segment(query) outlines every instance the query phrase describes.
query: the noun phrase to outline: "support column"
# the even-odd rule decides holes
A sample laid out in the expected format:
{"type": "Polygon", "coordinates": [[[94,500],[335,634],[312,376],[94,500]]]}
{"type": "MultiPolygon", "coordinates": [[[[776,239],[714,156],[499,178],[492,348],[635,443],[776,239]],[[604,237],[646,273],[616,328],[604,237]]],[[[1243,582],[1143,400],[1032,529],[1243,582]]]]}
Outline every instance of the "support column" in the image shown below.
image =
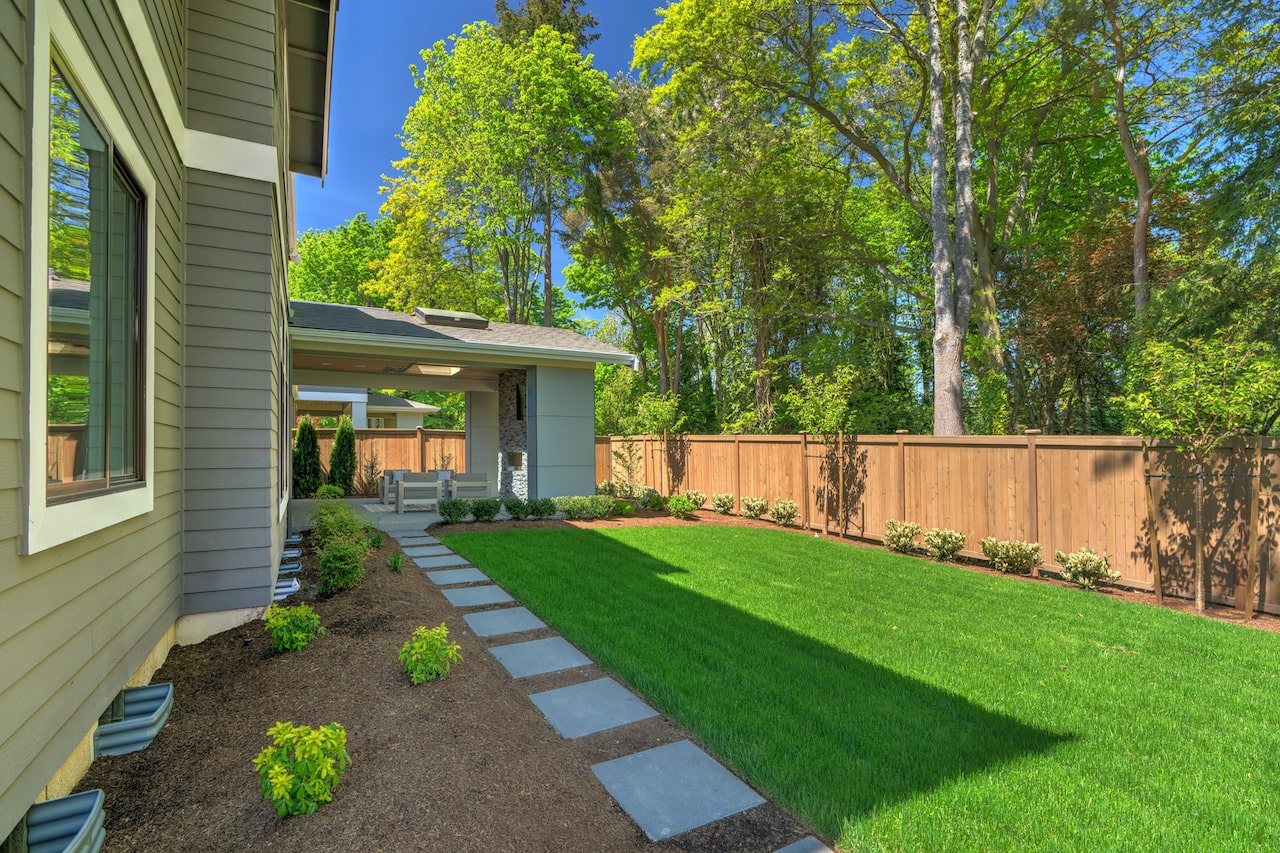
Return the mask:
{"type": "Polygon", "coordinates": [[[466,419],[465,470],[470,473],[482,473],[492,480],[496,489],[499,478],[498,461],[499,435],[498,394],[494,392],[469,391],[465,395],[466,419]]]}

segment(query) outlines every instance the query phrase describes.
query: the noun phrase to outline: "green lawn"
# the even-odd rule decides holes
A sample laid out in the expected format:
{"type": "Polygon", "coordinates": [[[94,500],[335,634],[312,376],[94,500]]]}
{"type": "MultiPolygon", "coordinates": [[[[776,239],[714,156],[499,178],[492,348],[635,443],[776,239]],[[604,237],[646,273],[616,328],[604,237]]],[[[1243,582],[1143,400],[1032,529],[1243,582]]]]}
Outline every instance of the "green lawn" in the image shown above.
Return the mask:
{"type": "Polygon", "coordinates": [[[776,531],[691,525],[599,530],[557,529],[447,535],[444,539],[606,668],[624,679],[757,788],[808,820],[845,849],[1274,850],[1280,833],[1280,636],[1118,601],[1099,594],[971,572],[952,566],[776,531]]]}

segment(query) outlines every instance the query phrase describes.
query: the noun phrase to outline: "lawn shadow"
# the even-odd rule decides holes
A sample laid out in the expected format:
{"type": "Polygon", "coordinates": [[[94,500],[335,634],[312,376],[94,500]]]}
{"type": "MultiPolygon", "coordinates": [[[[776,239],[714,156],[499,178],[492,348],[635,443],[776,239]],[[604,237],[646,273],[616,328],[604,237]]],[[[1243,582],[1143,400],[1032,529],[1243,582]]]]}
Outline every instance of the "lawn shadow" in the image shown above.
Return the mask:
{"type": "Polygon", "coordinates": [[[967,775],[992,772],[1009,763],[1049,751],[1075,737],[1028,724],[672,582],[670,577],[687,571],[594,530],[564,529],[450,537],[449,543],[600,664],[620,676],[750,782],[830,835],[879,808],[927,792],[967,775]],[[538,538],[527,545],[513,540],[519,534],[538,538]]]}

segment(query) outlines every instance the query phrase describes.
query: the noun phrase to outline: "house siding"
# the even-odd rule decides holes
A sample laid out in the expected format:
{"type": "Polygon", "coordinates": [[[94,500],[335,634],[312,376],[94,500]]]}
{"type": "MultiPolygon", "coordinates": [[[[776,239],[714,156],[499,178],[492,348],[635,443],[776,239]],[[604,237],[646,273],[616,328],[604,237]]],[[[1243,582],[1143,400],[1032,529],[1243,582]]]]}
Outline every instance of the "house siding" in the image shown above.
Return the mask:
{"type": "Polygon", "coordinates": [[[279,398],[277,367],[280,350],[278,308],[280,286],[278,224],[274,187],[268,183],[188,169],[186,183],[188,253],[187,257],[188,343],[185,350],[185,481],[183,614],[268,605],[283,536],[278,518],[276,455],[278,439],[273,417],[279,398]]]}
{"type": "Polygon", "coordinates": [[[167,80],[180,105],[185,102],[185,65],[187,29],[185,0],[140,0],[149,21],[167,80]]]}
{"type": "Polygon", "coordinates": [[[275,120],[276,30],[274,0],[189,0],[188,17],[186,114],[188,127],[205,132],[272,145],[275,120]]]}
{"type": "MultiPolygon", "coordinates": [[[[26,496],[23,486],[28,448],[22,417],[26,370],[24,350],[42,350],[43,344],[26,340],[30,290],[24,205],[29,164],[25,160],[30,76],[48,71],[27,67],[32,37],[28,3],[0,0],[0,661],[0,832],[16,824],[127,679],[139,668],[179,615],[181,538],[180,405],[183,230],[178,151],[154,107],[153,87],[169,85],[168,80],[148,81],[115,4],[63,3],[155,178],[155,299],[151,316],[155,347],[154,502],[152,512],[30,556],[20,554],[26,496]]],[[[30,259],[40,269],[44,259],[30,259]]]]}

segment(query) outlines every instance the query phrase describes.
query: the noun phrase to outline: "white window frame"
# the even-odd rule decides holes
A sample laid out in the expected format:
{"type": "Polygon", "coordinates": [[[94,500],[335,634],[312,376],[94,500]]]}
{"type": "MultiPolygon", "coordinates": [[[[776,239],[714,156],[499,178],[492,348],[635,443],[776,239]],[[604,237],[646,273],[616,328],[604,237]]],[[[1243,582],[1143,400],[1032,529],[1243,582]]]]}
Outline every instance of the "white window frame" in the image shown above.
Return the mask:
{"type": "Polygon", "coordinates": [[[28,296],[29,385],[25,400],[28,436],[26,505],[27,513],[23,553],[32,555],[153,511],[155,495],[155,242],[157,181],[97,67],[60,1],[34,3],[32,133],[28,150],[31,176],[29,255],[32,260],[28,296]],[[141,386],[144,465],[140,486],[50,505],[46,488],[47,440],[48,241],[50,129],[50,69],[55,49],[60,63],[75,80],[77,96],[83,100],[110,136],[116,151],[145,197],[144,248],[140,261],[143,265],[141,386]]]}

